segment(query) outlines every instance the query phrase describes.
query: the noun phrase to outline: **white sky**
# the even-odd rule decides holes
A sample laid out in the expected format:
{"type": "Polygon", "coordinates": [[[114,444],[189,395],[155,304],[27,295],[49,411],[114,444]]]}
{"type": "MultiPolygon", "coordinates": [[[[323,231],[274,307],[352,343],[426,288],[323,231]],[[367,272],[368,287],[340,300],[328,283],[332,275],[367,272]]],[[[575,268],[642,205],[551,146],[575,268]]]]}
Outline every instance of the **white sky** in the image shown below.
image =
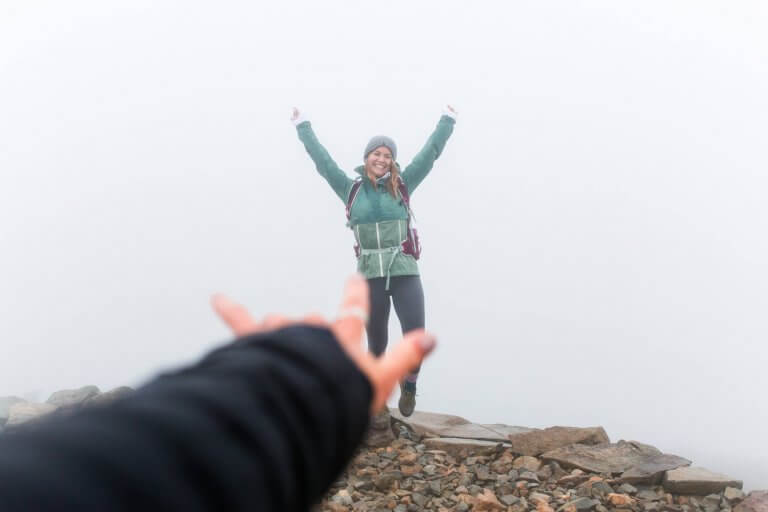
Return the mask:
{"type": "Polygon", "coordinates": [[[768,207],[765,200],[768,183],[768,8],[764,2],[665,1],[373,2],[133,2],[0,0],[0,395],[39,393],[94,383],[103,389],[141,382],[163,369],[192,360],[229,336],[207,307],[210,293],[223,290],[258,313],[320,311],[332,315],[344,277],[354,269],[351,233],[345,229],[343,206],[315,171],[287,119],[294,104],[308,113],[321,140],[344,169],[353,170],[369,137],[382,132],[395,138],[404,164],[421,147],[448,101],[460,111],[459,122],[442,158],[412,200],[425,246],[422,264],[429,327],[439,335],[441,347],[422,372],[418,408],[457,414],[475,421],[535,426],[603,424],[613,440],[634,438],[744,480],[747,488],[768,488],[768,371],[768,207]]]}

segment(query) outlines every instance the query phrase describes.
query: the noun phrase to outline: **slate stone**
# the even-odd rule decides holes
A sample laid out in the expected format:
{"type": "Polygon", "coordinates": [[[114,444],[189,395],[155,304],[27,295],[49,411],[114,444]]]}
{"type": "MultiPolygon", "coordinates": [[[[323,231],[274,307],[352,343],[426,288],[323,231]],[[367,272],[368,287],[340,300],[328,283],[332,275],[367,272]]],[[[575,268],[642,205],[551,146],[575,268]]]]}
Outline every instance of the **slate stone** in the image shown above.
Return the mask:
{"type": "Polygon", "coordinates": [[[464,457],[470,454],[476,454],[493,453],[500,443],[490,441],[466,439],[462,438],[449,438],[434,438],[424,439],[423,442],[428,449],[437,449],[442,450],[451,455],[457,457],[464,457]]]}
{"type": "Polygon", "coordinates": [[[574,467],[586,471],[596,473],[623,473],[635,467],[647,464],[652,464],[658,461],[669,464],[673,460],[678,460],[679,465],[691,463],[687,460],[673,455],[665,455],[654,447],[633,441],[620,441],[614,444],[607,443],[591,446],[575,444],[547,452],[541,455],[542,460],[557,462],[564,467],[574,467]]]}
{"type": "Polygon", "coordinates": [[[564,510],[573,507],[578,511],[582,512],[590,510],[600,504],[600,501],[585,497],[581,497],[568,502],[557,510],[564,510]]]}
{"type": "Polygon", "coordinates": [[[95,395],[85,400],[83,405],[89,406],[93,405],[98,406],[110,404],[121,398],[130,395],[135,391],[131,388],[126,386],[120,386],[122,387],[115,388],[107,392],[95,395]]]}
{"type": "Polygon", "coordinates": [[[422,437],[444,437],[470,439],[501,442],[507,444],[509,433],[522,431],[526,427],[511,427],[499,424],[487,426],[473,423],[466,419],[458,416],[435,413],[417,411],[408,417],[403,417],[397,409],[391,409],[391,415],[397,421],[406,425],[418,435],[422,437]]]}
{"type": "Polygon", "coordinates": [[[12,396],[6,396],[4,397],[0,397],[0,426],[4,426],[9,417],[9,411],[11,406],[17,403],[22,403],[27,402],[23,399],[18,397],[12,396]]]}
{"type": "Polygon", "coordinates": [[[51,413],[57,409],[55,405],[35,403],[21,402],[10,405],[9,412],[9,417],[4,428],[10,429],[39,418],[51,413]]]}
{"type": "Polygon", "coordinates": [[[653,485],[660,484],[666,471],[690,465],[691,462],[684,458],[673,455],[662,454],[650,458],[635,465],[621,474],[620,481],[627,483],[634,484],[653,485]]]}
{"type": "Polygon", "coordinates": [[[740,500],[744,498],[744,492],[740,489],[732,487],[727,487],[723,492],[723,497],[730,501],[740,500]]]}
{"type": "Polygon", "coordinates": [[[578,443],[586,445],[593,445],[609,443],[610,441],[603,427],[593,427],[583,428],[556,426],[540,430],[532,430],[528,432],[512,434],[508,436],[513,452],[522,454],[534,456],[573,444],[578,443]]]}
{"type": "Polygon", "coordinates": [[[54,393],[49,397],[46,403],[56,406],[58,408],[64,408],[77,407],[87,400],[99,394],[100,392],[98,387],[91,385],[77,389],[69,390],[61,390],[54,393]]]}
{"type": "Polygon", "coordinates": [[[713,472],[707,469],[698,467],[683,467],[666,472],[663,481],[663,486],[667,491],[679,494],[694,495],[705,495],[713,493],[720,493],[727,487],[732,487],[740,489],[743,487],[743,483],[728,476],[713,472]]]}
{"type": "Polygon", "coordinates": [[[622,485],[617,488],[618,492],[626,494],[634,494],[638,492],[637,488],[627,483],[623,483],[622,485]]]}

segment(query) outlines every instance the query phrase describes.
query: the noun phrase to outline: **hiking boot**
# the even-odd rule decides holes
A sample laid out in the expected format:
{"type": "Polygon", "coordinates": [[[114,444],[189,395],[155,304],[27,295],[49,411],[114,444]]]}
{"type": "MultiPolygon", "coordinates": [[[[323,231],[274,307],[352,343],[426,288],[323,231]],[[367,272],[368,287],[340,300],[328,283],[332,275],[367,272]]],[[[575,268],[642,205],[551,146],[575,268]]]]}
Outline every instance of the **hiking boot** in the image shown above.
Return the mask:
{"type": "Polygon", "coordinates": [[[410,416],[414,411],[415,407],[416,385],[415,383],[406,381],[401,383],[400,387],[401,391],[398,407],[401,414],[406,417],[410,416]]]}

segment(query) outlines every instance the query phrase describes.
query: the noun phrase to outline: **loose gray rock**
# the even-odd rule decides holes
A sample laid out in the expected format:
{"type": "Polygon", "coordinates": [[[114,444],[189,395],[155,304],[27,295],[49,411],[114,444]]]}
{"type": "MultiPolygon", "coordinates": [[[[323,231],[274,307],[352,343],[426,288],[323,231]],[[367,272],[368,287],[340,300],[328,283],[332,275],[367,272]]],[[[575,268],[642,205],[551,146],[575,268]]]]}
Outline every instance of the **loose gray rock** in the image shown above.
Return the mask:
{"type": "Polygon", "coordinates": [[[67,408],[80,406],[85,401],[99,394],[100,392],[98,387],[91,385],[73,390],[61,390],[54,393],[49,397],[46,403],[56,406],[58,408],[67,408]]]}
{"type": "Polygon", "coordinates": [[[550,503],[552,497],[546,494],[539,492],[533,492],[528,496],[528,500],[534,504],[534,505],[538,505],[540,503],[550,503]]]}
{"type": "Polygon", "coordinates": [[[512,427],[504,425],[487,425],[475,424],[461,417],[450,415],[417,411],[408,417],[403,417],[397,409],[391,409],[392,416],[398,422],[405,424],[418,435],[422,437],[438,437],[457,438],[498,442],[508,444],[508,433],[529,430],[524,427],[512,427]]]}
{"type": "Polygon", "coordinates": [[[593,483],[591,487],[592,495],[595,496],[595,495],[600,496],[605,496],[609,494],[614,493],[614,489],[610,485],[603,481],[599,481],[593,483]]]}
{"type": "Polygon", "coordinates": [[[649,489],[645,489],[640,491],[636,493],[636,498],[643,500],[659,500],[661,497],[657,492],[649,489]]]}
{"type": "Polygon", "coordinates": [[[571,487],[574,486],[579,485],[589,480],[590,476],[583,474],[570,474],[572,475],[567,475],[560,478],[556,481],[559,485],[563,485],[571,487]]]}
{"type": "Polygon", "coordinates": [[[728,476],[716,473],[704,468],[696,467],[683,467],[666,472],[663,481],[663,486],[667,491],[679,494],[698,495],[705,495],[713,493],[720,493],[727,487],[733,487],[741,489],[743,487],[743,483],[728,476]]]}
{"type": "Polygon", "coordinates": [[[518,478],[519,480],[523,480],[529,482],[539,483],[539,480],[537,474],[530,471],[525,471],[521,472],[518,478]]]}
{"type": "Polygon", "coordinates": [[[479,424],[483,427],[493,431],[503,437],[506,442],[511,434],[512,435],[533,431],[537,429],[527,427],[517,426],[513,426],[501,424],[479,424]]]}
{"type": "Polygon", "coordinates": [[[740,489],[732,487],[727,487],[723,493],[723,497],[729,501],[740,500],[744,498],[744,492],[740,489]]]}
{"type": "Polygon", "coordinates": [[[768,491],[764,490],[756,491],[750,492],[742,502],[733,509],[733,512],[768,512],[768,491]]]}
{"type": "Polygon", "coordinates": [[[553,477],[553,471],[551,465],[547,464],[537,471],[537,475],[541,481],[546,481],[553,477]]]}
{"type": "Polygon", "coordinates": [[[4,425],[7,421],[9,417],[9,410],[11,406],[17,403],[22,403],[27,402],[23,399],[18,397],[12,396],[8,396],[4,397],[0,397],[0,427],[4,425]]]}
{"type": "Polygon", "coordinates": [[[383,492],[391,488],[395,481],[400,481],[404,477],[400,471],[390,471],[382,474],[375,480],[374,485],[378,490],[383,492]]]}
{"type": "Polygon", "coordinates": [[[497,442],[470,439],[441,437],[442,438],[431,438],[422,440],[428,449],[435,449],[442,450],[455,457],[466,456],[470,454],[480,454],[493,453],[498,445],[502,443],[495,443],[497,442]]]}
{"type": "Polygon", "coordinates": [[[501,497],[500,501],[506,505],[509,506],[513,505],[519,502],[520,498],[514,495],[510,494],[509,495],[505,495],[501,497]]]}
{"type": "Polygon", "coordinates": [[[605,430],[601,427],[578,428],[572,427],[555,426],[549,428],[522,433],[511,434],[508,438],[512,446],[513,451],[521,454],[534,456],[576,443],[587,445],[596,445],[610,442],[605,430]]]}
{"type": "Polygon", "coordinates": [[[6,429],[14,428],[33,420],[36,420],[56,410],[56,406],[49,404],[32,403],[24,402],[12,404],[9,410],[9,416],[5,426],[6,429]]]}
{"type": "MultiPolygon", "coordinates": [[[[529,456],[522,456],[515,459],[513,463],[513,469],[532,471],[530,472],[536,472],[540,469],[541,465],[541,461],[535,457],[529,456]]],[[[511,449],[514,451],[514,448],[511,449]]]]}
{"type": "Polygon", "coordinates": [[[107,392],[95,395],[85,400],[83,404],[87,406],[95,405],[96,406],[106,405],[112,403],[120,398],[130,395],[135,391],[131,388],[126,386],[120,386],[122,387],[115,388],[107,392]]]}
{"type": "Polygon", "coordinates": [[[713,507],[716,509],[720,507],[721,503],[721,496],[717,493],[706,495],[703,500],[703,504],[705,507],[713,507]]]}
{"type": "Polygon", "coordinates": [[[349,493],[346,489],[342,489],[331,498],[331,502],[332,501],[341,505],[348,506],[352,506],[353,501],[349,493]]]}
{"type": "Polygon", "coordinates": [[[633,486],[627,483],[623,483],[618,489],[618,492],[621,493],[631,495],[637,493],[638,489],[633,486]]]}
{"type": "Polygon", "coordinates": [[[690,465],[690,461],[679,456],[662,454],[654,456],[643,462],[639,463],[621,474],[620,481],[632,484],[656,485],[661,483],[665,472],[671,470],[681,467],[690,465]]]}
{"type": "Polygon", "coordinates": [[[560,511],[572,506],[576,508],[576,510],[581,511],[581,512],[591,510],[601,503],[597,500],[592,499],[590,498],[582,497],[568,502],[558,509],[560,511]]]}
{"type": "Polygon", "coordinates": [[[420,507],[423,507],[426,502],[427,502],[428,498],[425,496],[419,493],[412,493],[411,497],[414,503],[420,507]]]}
{"type": "Polygon", "coordinates": [[[367,491],[373,489],[374,485],[375,484],[371,481],[367,480],[361,480],[353,483],[353,488],[358,491],[367,491]]]}
{"type": "Polygon", "coordinates": [[[475,471],[476,476],[478,480],[492,480],[491,474],[488,467],[484,465],[477,465],[475,471]]]}

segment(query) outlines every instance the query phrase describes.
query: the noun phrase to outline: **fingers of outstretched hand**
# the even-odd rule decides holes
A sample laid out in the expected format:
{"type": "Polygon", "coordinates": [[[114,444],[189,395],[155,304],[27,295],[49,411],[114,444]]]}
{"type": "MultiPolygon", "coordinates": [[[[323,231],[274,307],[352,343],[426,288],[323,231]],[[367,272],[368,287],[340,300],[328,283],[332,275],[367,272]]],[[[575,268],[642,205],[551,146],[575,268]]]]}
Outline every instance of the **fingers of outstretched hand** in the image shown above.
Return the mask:
{"type": "Polygon", "coordinates": [[[328,327],[328,321],[321,314],[317,313],[312,313],[307,315],[302,318],[301,323],[309,325],[316,327],[328,327]]]}
{"type": "Polygon", "coordinates": [[[296,323],[288,317],[278,314],[272,314],[265,316],[261,323],[265,330],[275,330],[280,329],[289,325],[296,323]]]}
{"type": "Polygon", "coordinates": [[[292,113],[291,120],[296,120],[299,116],[299,110],[295,107],[294,106],[292,113]]]}
{"type": "Polygon", "coordinates": [[[355,274],[346,281],[342,302],[337,319],[331,324],[331,329],[346,350],[359,348],[369,313],[369,295],[368,284],[365,278],[359,274],[355,274]]]}
{"type": "Polygon", "coordinates": [[[401,381],[405,376],[419,366],[425,357],[431,353],[436,345],[436,338],[431,334],[423,330],[415,330],[407,333],[394,349],[388,352],[375,362],[372,371],[371,379],[374,387],[374,399],[372,405],[372,410],[377,411],[383,406],[397,383],[401,381]]]}
{"type": "Polygon", "coordinates": [[[251,316],[247,309],[240,304],[233,301],[224,295],[217,294],[211,297],[211,303],[214,310],[221,319],[237,336],[241,336],[258,332],[264,329],[263,325],[258,324],[251,316]]]}

